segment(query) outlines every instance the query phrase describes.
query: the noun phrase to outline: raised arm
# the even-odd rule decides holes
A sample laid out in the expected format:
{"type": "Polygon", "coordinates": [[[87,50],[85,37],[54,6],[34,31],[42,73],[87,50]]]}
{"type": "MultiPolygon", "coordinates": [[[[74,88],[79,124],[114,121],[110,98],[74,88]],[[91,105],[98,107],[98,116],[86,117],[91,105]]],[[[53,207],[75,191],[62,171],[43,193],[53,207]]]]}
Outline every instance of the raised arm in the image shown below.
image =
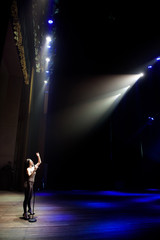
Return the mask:
{"type": "Polygon", "coordinates": [[[30,176],[35,172],[36,172],[38,168],[41,163],[41,158],[39,153],[38,152],[36,153],[38,160],[37,164],[34,165],[33,161],[30,159],[28,160],[30,161],[29,166],[27,169],[27,173],[29,177],[30,176]]]}
{"type": "Polygon", "coordinates": [[[41,163],[41,158],[39,152],[36,153],[38,160],[38,161],[36,165],[38,167],[41,163]]]}

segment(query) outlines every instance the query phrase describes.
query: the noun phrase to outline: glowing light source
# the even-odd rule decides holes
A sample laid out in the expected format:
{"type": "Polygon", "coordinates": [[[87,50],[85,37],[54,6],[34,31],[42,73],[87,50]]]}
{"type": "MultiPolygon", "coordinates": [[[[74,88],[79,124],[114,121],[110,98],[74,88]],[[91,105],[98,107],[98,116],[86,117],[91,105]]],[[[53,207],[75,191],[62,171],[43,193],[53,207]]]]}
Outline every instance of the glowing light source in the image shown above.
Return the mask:
{"type": "Polygon", "coordinates": [[[50,40],[52,40],[50,36],[48,36],[47,35],[46,40],[48,43],[52,41],[50,40]]]}
{"type": "Polygon", "coordinates": [[[121,97],[121,93],[120,93],[116,95],[115,94],[115,99],[119,97],[120,95],[121,97]]]}
{"type": "Polygon", "coordinates": [[[153,121],[155,119],[152,117],[148,117],[149,120],[153,121]]]}
{"type": "Polygon", "coordinates": [[[148,69],[151,69],[152,67],[152,65],[150,65],[149,64],[148,69]]]}
{"type": "Polygon", "coordinates": [[[46,80],[44,80],[44,83],[47,84],[49,82],[46,80]]]}
{"type": "Polygon", "coordinates": [[[50,58],[47,57],[46,60],[46,62],[50,62],[50,58]]]}
{"type": "Polygon", "coordinates": [[[160,57],[157,57],[156,60],[159,61],[160,59],[160,57]]]}
{"type": "Polygon", "coordinates": [[[154,118],[149,116],[148,119],[147,123],[148,125],[152,125],[152,124],[154,120],[154,118]]]}
{"type": "Polygon", "coordinates": [[[145,75],[143,74],[145,73],[139,73],[141,74],[137,74],[136,78],[137,80],[145,75]]]}
{"type": "Polygon", "coordinates": [[[49,24],[53,24],[53,20],[51,19],[49,19],[48,22],[49,24]]]}
{"type": "Polygon", "coordinates": [[[140,77],[144,76],[144,73],[140,73],[139,76],[140,77]]]}

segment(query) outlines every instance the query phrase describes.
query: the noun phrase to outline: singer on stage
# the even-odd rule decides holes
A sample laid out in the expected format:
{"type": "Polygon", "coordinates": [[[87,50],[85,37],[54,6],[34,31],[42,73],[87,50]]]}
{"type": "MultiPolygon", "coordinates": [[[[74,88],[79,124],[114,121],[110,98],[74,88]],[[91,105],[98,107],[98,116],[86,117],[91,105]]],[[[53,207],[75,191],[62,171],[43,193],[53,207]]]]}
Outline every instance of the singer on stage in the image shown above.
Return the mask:
{"type": "Polygon", "coordinates": [[[41,163],[41,158],[39,153],[36,153],[38,160],[37,164],[34,165],[33,161],[31,159],[27,159],[25,163],[24,174],[24,195],[23,208],[24,212],[23,215],[24,219],[29,219],[28,215],[29,212],[30,214],[32,213],[31,208],[31,202],[33,191],[33,187],[35,179],[36,172],[38,168],[41,163]],[[28,214],[27,212],[27,205],[28,207],[28,214]]]}

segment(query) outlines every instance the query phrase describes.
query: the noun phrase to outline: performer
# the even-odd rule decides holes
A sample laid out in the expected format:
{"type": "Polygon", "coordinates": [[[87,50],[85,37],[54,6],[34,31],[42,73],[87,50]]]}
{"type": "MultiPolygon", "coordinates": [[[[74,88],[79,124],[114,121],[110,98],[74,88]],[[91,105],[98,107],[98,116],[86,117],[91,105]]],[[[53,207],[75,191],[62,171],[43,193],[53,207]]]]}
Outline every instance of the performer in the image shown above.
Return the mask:
{"type": "Polygon", "coordinates": [[[35,179],[36,172],[38,168],[41,163],[41,158],[39,153],[38,152],[36,153],[38,160],[37,164],[34,165],[33,161],[31,159],[27,159],[25,163],[24,181],[24,195],[23,208],[24,212],[23,215],[24,219],[29,219],[28,215],[29,212],[30,214],[32,213],[31,208],[31,202],[33,191],[33,187],[35,179]],[[28,207],[28,214],[27,212],[27,205],[28,207]]]}

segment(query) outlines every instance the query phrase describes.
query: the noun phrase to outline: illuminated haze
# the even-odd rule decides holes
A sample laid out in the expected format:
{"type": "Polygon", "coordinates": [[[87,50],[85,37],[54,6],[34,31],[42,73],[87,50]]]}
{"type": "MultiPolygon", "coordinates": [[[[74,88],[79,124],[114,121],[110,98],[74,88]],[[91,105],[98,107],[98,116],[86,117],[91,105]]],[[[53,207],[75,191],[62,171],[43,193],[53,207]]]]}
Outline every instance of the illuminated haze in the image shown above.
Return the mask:
{"type": "Polygon", "coordinates": [[[107,118],[115,108],[119,102],[126,93],[142,75],[138,74],[133,74],[131,75],[111,75],[95,77],[91,77],[87,79],[84,79],[76,84],[67,95],[66,104],[64,108],[55,113],[52,119],[52,123],[54,126],[53,134],[57,142],[67,142],[78,138],[93,129],[99,122],[102,118],[107,118]]]}

